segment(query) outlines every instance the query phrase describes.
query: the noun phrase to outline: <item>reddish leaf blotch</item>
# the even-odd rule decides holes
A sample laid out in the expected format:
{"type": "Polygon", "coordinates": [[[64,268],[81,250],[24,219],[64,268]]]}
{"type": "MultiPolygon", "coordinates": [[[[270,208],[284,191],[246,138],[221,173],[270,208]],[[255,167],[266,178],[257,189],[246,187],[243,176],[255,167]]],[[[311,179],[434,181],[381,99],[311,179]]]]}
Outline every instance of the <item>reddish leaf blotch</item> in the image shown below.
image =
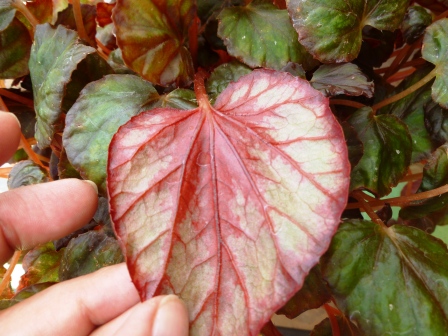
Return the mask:
{"type": "Polygon", "coordinates": [[[141,113],[122,126],[113,139],[109,150],[108,185],[112,220],[125,253],[131,276],[143,300],[164,293],[175,293],[185,301],[190,313],[190,332],[194,335],[256,335],[273,314],[301,287],[305,276],[326,250],[336,229],[347,198],[350,168],[343,134],[328,105],[328,99],[310,86],[308,82],[285,73],[266,70],[257,70],[228,86],[217,99],[214,108],[210,106],[200,78],[194,83],[200,108],[189,111],[161,108],[141,113]]]}

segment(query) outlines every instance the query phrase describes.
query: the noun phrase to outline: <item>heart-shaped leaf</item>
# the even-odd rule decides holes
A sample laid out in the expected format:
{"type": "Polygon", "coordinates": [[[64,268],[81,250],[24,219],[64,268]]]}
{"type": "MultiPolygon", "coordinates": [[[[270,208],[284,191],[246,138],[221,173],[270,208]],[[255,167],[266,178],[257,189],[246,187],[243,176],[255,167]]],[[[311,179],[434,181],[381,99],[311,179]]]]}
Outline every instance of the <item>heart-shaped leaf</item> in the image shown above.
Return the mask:
{"type": "Polygon", "coordinates": [[[63,135],[63,141],[69,161],[80,173],[83,178],[94,181],[98,186],[101,193],[106,194],[106,167],[108,146],[112,137],[121,125],[125,123],[133,116],[146,109],[147,105],[159,97],[156,91],[150,83],[134,75],[109,75],[87,85],[82,91],[77,101],[68,112],[66,118],[66,125],[63,135]]]}
{"type": "Polygon", "coordinates": [[[325,63],[340,62],[347,62],[353,60],[358,54],[361,47],[363,26],[369,25],[380,30],[394,30],[400,26],[408,4],[408,0],[348,0],[344,1],[324,0],[287,0],[287,7],[295,29],[298,33],[300,43],[316,58],[325,63]]]}
{"type": "Polygon", "coordinates": [[[426,30],[424,37],[422,49],[422,57],[426,60],[434,64],[436,67],[433,71],[435,72],[436,79],[432,87],[432,96],[435,101],[445,108],[448,108],[448,19],[446,18],[437,21],[430,25],[426,30]]]}
{"type": "Polygon", "coordinates": [[[123,59],[128,66],[150,82],[165,86],[174,83],[178,85],[188,85],[191,81],[194,69],[190,53],[184,46],[185,41],[188,34],[188,28],[193,20],[196,10],[193,0],[170,0],[166,1],[156,0],[118,0],[112,16],[116,30],[117,42],[123,54],[123,59]]]}
{"type": "Polygon", "coordinates": [[[397,225],[387,228],[369,221],[354,220],[342,224],[334,238],[328,251],[322,259],[321,269],[331,289],[338,306],[361,329],[362,334],[374,336],[393,335],[444,335],[448,329],[448,269],[447,246],[441,241],[418,229],[397,225]]]}
{"type": "Polygon", "coordinates": [[[191,334],[256,335],[264,324],[301,286],[306,275],[326,249],[337,226],[347,199],[349,166],[342,130],[329,109],[328,99],[310,86],[308,82],[285,73],[257,69],[228,86],[217,99],[214,107],[210,106],[200,74],[194,84],[200,108],[186,111],[169,108],[161,108],[141,113],[122,126],[112,140],[109,150],[108,173],[108,188],[112,221],[125,253],[130,274],[143,299],[164,293],[175,293],[184,300],[189,310],[191,334]]]}
{"type": "Polygon", "coordinates": [[[373,81],[368,81],[367,76],[359,69],[357,65],[350,63],[343,64],[333,64],[327,65],[325,64],[319,67],[314,73],[310,84],[316,89],[328,96],[343,94],[354,96],[364,95],[369,98],[373,97],[374,85],[373,81]]]}
{"type": "Polygon", "coordinates": [[[18,19],[14,19],[8,26],[6,29],[0,32],[0,79],[6,79],[17,78],[28,74],[28,62],[30,58],[30,51],[32,42],[28,30],[18,19]]]}
{"type": "Polygon", "coordinates": [[[390,193],[392,187],[397,185],[399,181],[406,173],[410,162],[412,150],[412,144],[410,135],[406,125],[396,117],[392,115],[382,115],[376,116],[370,107],[365,107],[355,112],[347,121],[353,126],[364,146],[364,152],[363,156],[351,173],[351,190],[359,188],[366,188],[373,192],[379,196],[384,196],[390,193]]]}
{"type": "Polygon", "coordinates": [[[50,145],[54,133],[59,127],[58,125],[61,112],[61,106],[65,88],[71,77],[72,72],[77,68],[78,63],[82,61],[87,55],[95,52],[95,49],[84,45],[79,42],[76,32],[67,29],[60,25],[55,29],[48,24],[36,26],[35,40],[31,51],[30,66],[33,89],[35,108],[37,117],[35,137],[40,147],[44,148],[50,145]]]}
{"type": "Polygon", "coordinates": [[[289,62],[293,62],[301,64],[306,69],[310,69],[318,63],[311,56],[298,42],[297,34],[291,25],[287,11],[278,9],[271,1],[261,0],[251,2],[246,6],[225,8],[218,17],[220,21],[218,29],[218,34],[224,41],[227,47],[229,54],[239,59],[244,63],[252,67],[267,67],[279,70],[289,62]]]}

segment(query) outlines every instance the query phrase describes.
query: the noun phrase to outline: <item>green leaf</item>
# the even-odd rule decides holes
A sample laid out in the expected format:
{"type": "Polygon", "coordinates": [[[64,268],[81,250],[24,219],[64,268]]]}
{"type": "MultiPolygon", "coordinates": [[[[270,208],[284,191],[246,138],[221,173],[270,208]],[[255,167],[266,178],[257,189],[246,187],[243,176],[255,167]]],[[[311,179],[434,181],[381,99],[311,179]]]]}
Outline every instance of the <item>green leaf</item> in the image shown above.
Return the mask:
{"type": "Polygon", "coordinates": [[[350,63],[346,63],[344,64],[339,64],[321,65],[314,73],[310,82],[314,88],[322,92],[327,96],[333,96],[343,94],[354,96],[364,95],[369,98],[373,97],[374,85],[373,81],[369,81],[366,75],[361,71],[357,65],[350,63]]]}
{"type": "MultiPolygon", "coordinates": [[[[424,168],[422,181],[417,193],[428,191],[448,184],[448,144],[445,144],[437,149],[430,158],[424,168]]],[[[448,211],[448,193],[441,194],[442,195],[419,201],[415,201],[400,210],[399,216],[405,220],[421,218],[433,213],[439,212],[438,217],[445,217],[448,211]]]]}
{"type": "Polygon", "coordinates": [[[325,63],[340,62],[347,62],[353,60],[358,54],[361,47],[363,26],[369,25],[380,30],[395,30],[400,25],[408,4],[408,0],[317,0],[313,1],[301,0],[287,0],[287,5],[294,27],[298,33],[300,43],[316,58],[325,63]]]}
{"type": "Polygon", "coordinates": [[[211,102],[214,102],[219,94],[232,82],[236,82],[239,78],[251,72],[253,70],[243,64],[236,61],[231,62],[223,64],[214,69],[206,83],[206,89],[211,102]]]}
{"type": "Polygon", "coordinates": [[[48,175],[46,171],[29,159],[15,164],[10,173],[7,184],[9,189],[14,189],[23,186],[48,182],[48,175]]]}
{"type": "Polygon", "coordinates": [[[55,284],[54,282],[46,282],[44,283],[40,283],[32,285],[28,287],[24,288],[17,293],[13,298],[9,299],[0,299],[0,311],[9,308],[18,303],[46,289],[55,284]]]}
{"type": "Polygon", "coordinates": [[[17,78],[25,75],[29,72],[28,67],[28,63],[30,56],[30,51],[32,42],[27,28],[18,20],[14,19],[5,30],[0,32],[0,79],[8,79],[17,78]]]}
{"type": "Polygon", "coordinates": [[[410,162],[412,150],[412,144],[410,135],[406,125],[396,117],[392,115],[375,115],[370,107],[365,107],[355,112],[347,121],[353,126],[364,146],[364,153],[361,159],[351,172],[351,184],[350,189],[366,188],[381,197],[390,193],[392,187],[396,186],[401,178],[405,175],[410,162]]]}
{"type": "MultiPolygon", "coordinates": [[[[339,327],[339,334],[345,336],[358,336],[362,335],[356,326],[352,323],[345,317],[335,316],[339,327]]],[[[333,332],[330,320],[326,318],[314,327],[309,336],[333,336],[333,332]]]]}
{"type": "Polygon", "coordinates": [[[292,27],[286,10],[281,10],[274,6],[271,2],[264,0],[252,1],[248,6],[240,7],[225,8],[218,16],[219,21],[218,36],[222,38],[227,47],[228,53],[251,67],[267,67],[279,70],[289,62],[293,62],[301,64],[305,70],[311,69],[316,65],[315,61],[298,42],[297,34],[292,27]]]}
{"type": "Polygon", "coordinates": [[[147,109],[148,105],[158,100],[159,96],[151,84],[136,76],[130,75],[110,75],[87,85],[82,91],[77,101],[68,112],[66,118],[66,125],[63,135],[63,142],[66,149],[68,159],[84,179],[92,180],[97,184],[102,195],[106,195],[106,167],[108,146],[113,136],[121,125],[127,122],[130,118],[147,109]]]}
{"type": "MultiPolygon", "coordinates": [[[[412,140],[412,156],[411,163],[418,162],[428,157],[434,149],[431,140],[431,136],[426,127],[424,117],[425,106],[432,101],[431,94],[431,82],[429,82],[415,91],[394,103],[380,109],[378,113],[383,114],[393,114],[405,122],[408,127],[412,140]]],[[[391,96],[398,94],[418,82],[428,74],[434,68],[431,66],[424,66],[405,79],[390,95],[391,96]]]]}
{"type": "Polygon", "coordinates": [[[422,51],[422,57],[426,60],[434,64],[437,67],[433,70],[437,79],[432,86],[432,98],[443,107],[448,108],[448,19],[444,18],[435,22],[428,27],[424,36],[422,51]]]}
{"type": "Polygon", "coordinates": [[[53,243],[47,243],[34,248],[27,253],[23,259],[22,263],[25,273],[20,279],[19,290],[38,283],[51,282],[59,282],[59,266],[62,254],[62,251],[55,251],[53,243]]]}
{"type": "Polygon", "coordinates": [[[110,53],[108,58],[108,62],[109,64],[117,74],[135,74],[135,72],[130,69],[125,65],[123,60],[122,55],[121,49],[117,48],[110,53]]]}
{"type": "Polygon", "coordinates": [[[188,28],[193,20],[196,10],[193,0],[170,0],[166,1],[146,0],[118,0],[112,16],[116,30],[117,42],[123,54],[123,59],[128,66],[150,82],[165,86],[174,83],[178,86],[188,85],[191,81],[194,71],[190,53],[184,46],[188,33],[188,28]]]}
{"type": "Polygon", "coordinates": [[[398,335],[445,335],[448,328],[448,251],[443,242],[418,229],[397,225],[387,228],[368,221],[354,220],[342,224],[334,237],[329,249],[322,259],[322,272],[330,287],[338,307],[368,336],[398,335]]]}
{"type": "Polygon", "coordinates": [[[87,55],[95,52],[95,49],[81,44],[77,36],[76,32],[69,30],[60,25],[55,30],[48,24],[38,25],[36,29],[35,40],[31,51],[30,66],[33,89],[35,107],[37,116],[36,131],[35,137],[38,142],[39,147],[44,148],[50,145],[54,133],[62,128],[59,119],[62,111],[61,108],[62,101],[67,84],[70,80],[72,73],[77,67],[78,63],[82,61],[87,55]]]}
{"type": "Polygon", "coordinates": [[[197,103],[196,96],[192,90],[184,89],[176,89],[165,95],[160,96],[158,100],[155,104],[151,105],[151,108],[160,107],[171,107],[184,110],[197,108],[197,103]]]}
{"type": "Polygon", "coordinates": [[[401,27],[402,34],[404,39],[406,43],[411,44],[415,42],[419,38],[423,35],[424,31],[432,22],[432,15],[423,7],[415,5],[408,7],[408,8],[403,20],[401,27]]]}
{"type": "Polygon", "coordinates": [[[275,314],[281,314],[286,316],[287,318],[292,319],[304,312],[311,309],[315,309],[320,307],[331,299],[331,294],[322,278],[320,267],[319,265],[313,267],[307,276],[301,289],[281,308],[275,314]]]}
{"type": "Polygon", "coordinates": [[[0,32],[6,29],[14,19],[16,13],[16,9],[13,5],[13,1],[11,0],[0,0],[0,32]]]}
{"type": "Polygon", "coordinates": [[[62,281],[74,278],[83,275],[91,273],[101,268],[125,261],[117,240],[108,236],[103,231],[90,231],[77,237],[72,239],[64,251],[63,256],[60,263],[59,276],[62,281]]]}
{"type": "Polygon", "coordinates": [[[62,149],[57,166],[58,171],[58,175],[60,179],[71,178],[75,178],[82,179],[82,178],[79,173],[73,166],[68,159],[65,148],[62,149]]]}
{"type": "Polygon", "coordinates": [[[448,142],[448,110],[442,107],[438,103],[431,102],[425,106],[425,125],[428,130],[432,140],[436,146],[440,146],[446,142],[448,142]]]}

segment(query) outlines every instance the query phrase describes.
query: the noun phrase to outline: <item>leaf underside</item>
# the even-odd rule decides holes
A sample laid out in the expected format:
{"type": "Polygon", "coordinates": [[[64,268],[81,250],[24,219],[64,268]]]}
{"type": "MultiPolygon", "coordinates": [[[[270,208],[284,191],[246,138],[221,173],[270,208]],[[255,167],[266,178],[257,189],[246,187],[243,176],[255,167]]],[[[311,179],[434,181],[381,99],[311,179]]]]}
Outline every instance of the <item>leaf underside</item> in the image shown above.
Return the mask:
{"type": "Polygon", "coordinates": [[[214,107],[202,103],[199,108],[185,111],[168,108],[161,108],[141,113],[119,129],[110,144],[108,166],[108,191],[110,198],[111,215],[117,235],[124,249],[131,276],[143,300],[164,293],[175,293],[185,301],[189,311],[191,334],[256,335],[264,324],[302,285],[304,278],[326,249],[335,230],[347,198],[349,165],[342,131],[329,109],[328,100],[305,81],[287,74],[264,70],[256,70],[228,86],[217,99],[214,107]]]}

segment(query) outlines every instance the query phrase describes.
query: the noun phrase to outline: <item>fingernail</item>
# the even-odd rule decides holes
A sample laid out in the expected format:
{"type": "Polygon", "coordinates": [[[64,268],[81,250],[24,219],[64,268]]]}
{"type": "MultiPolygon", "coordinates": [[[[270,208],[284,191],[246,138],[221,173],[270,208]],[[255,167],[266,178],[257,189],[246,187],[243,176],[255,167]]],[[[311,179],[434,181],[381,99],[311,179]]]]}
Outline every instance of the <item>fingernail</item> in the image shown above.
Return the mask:
{"type": "Polygon", "coordinates": [[[188,336],[188,319],[185,304],[175,295],[168,295],[162,299],[159,305],[154,321],[152,332],[153,336],[188,336]]]}
{"type": "Polygon", "coordinates": [[[95,190],[96,194],[98,194],[98,188],[96,184],[92,181],[88,180],[82,180],[87,183],[95,190]]]}

